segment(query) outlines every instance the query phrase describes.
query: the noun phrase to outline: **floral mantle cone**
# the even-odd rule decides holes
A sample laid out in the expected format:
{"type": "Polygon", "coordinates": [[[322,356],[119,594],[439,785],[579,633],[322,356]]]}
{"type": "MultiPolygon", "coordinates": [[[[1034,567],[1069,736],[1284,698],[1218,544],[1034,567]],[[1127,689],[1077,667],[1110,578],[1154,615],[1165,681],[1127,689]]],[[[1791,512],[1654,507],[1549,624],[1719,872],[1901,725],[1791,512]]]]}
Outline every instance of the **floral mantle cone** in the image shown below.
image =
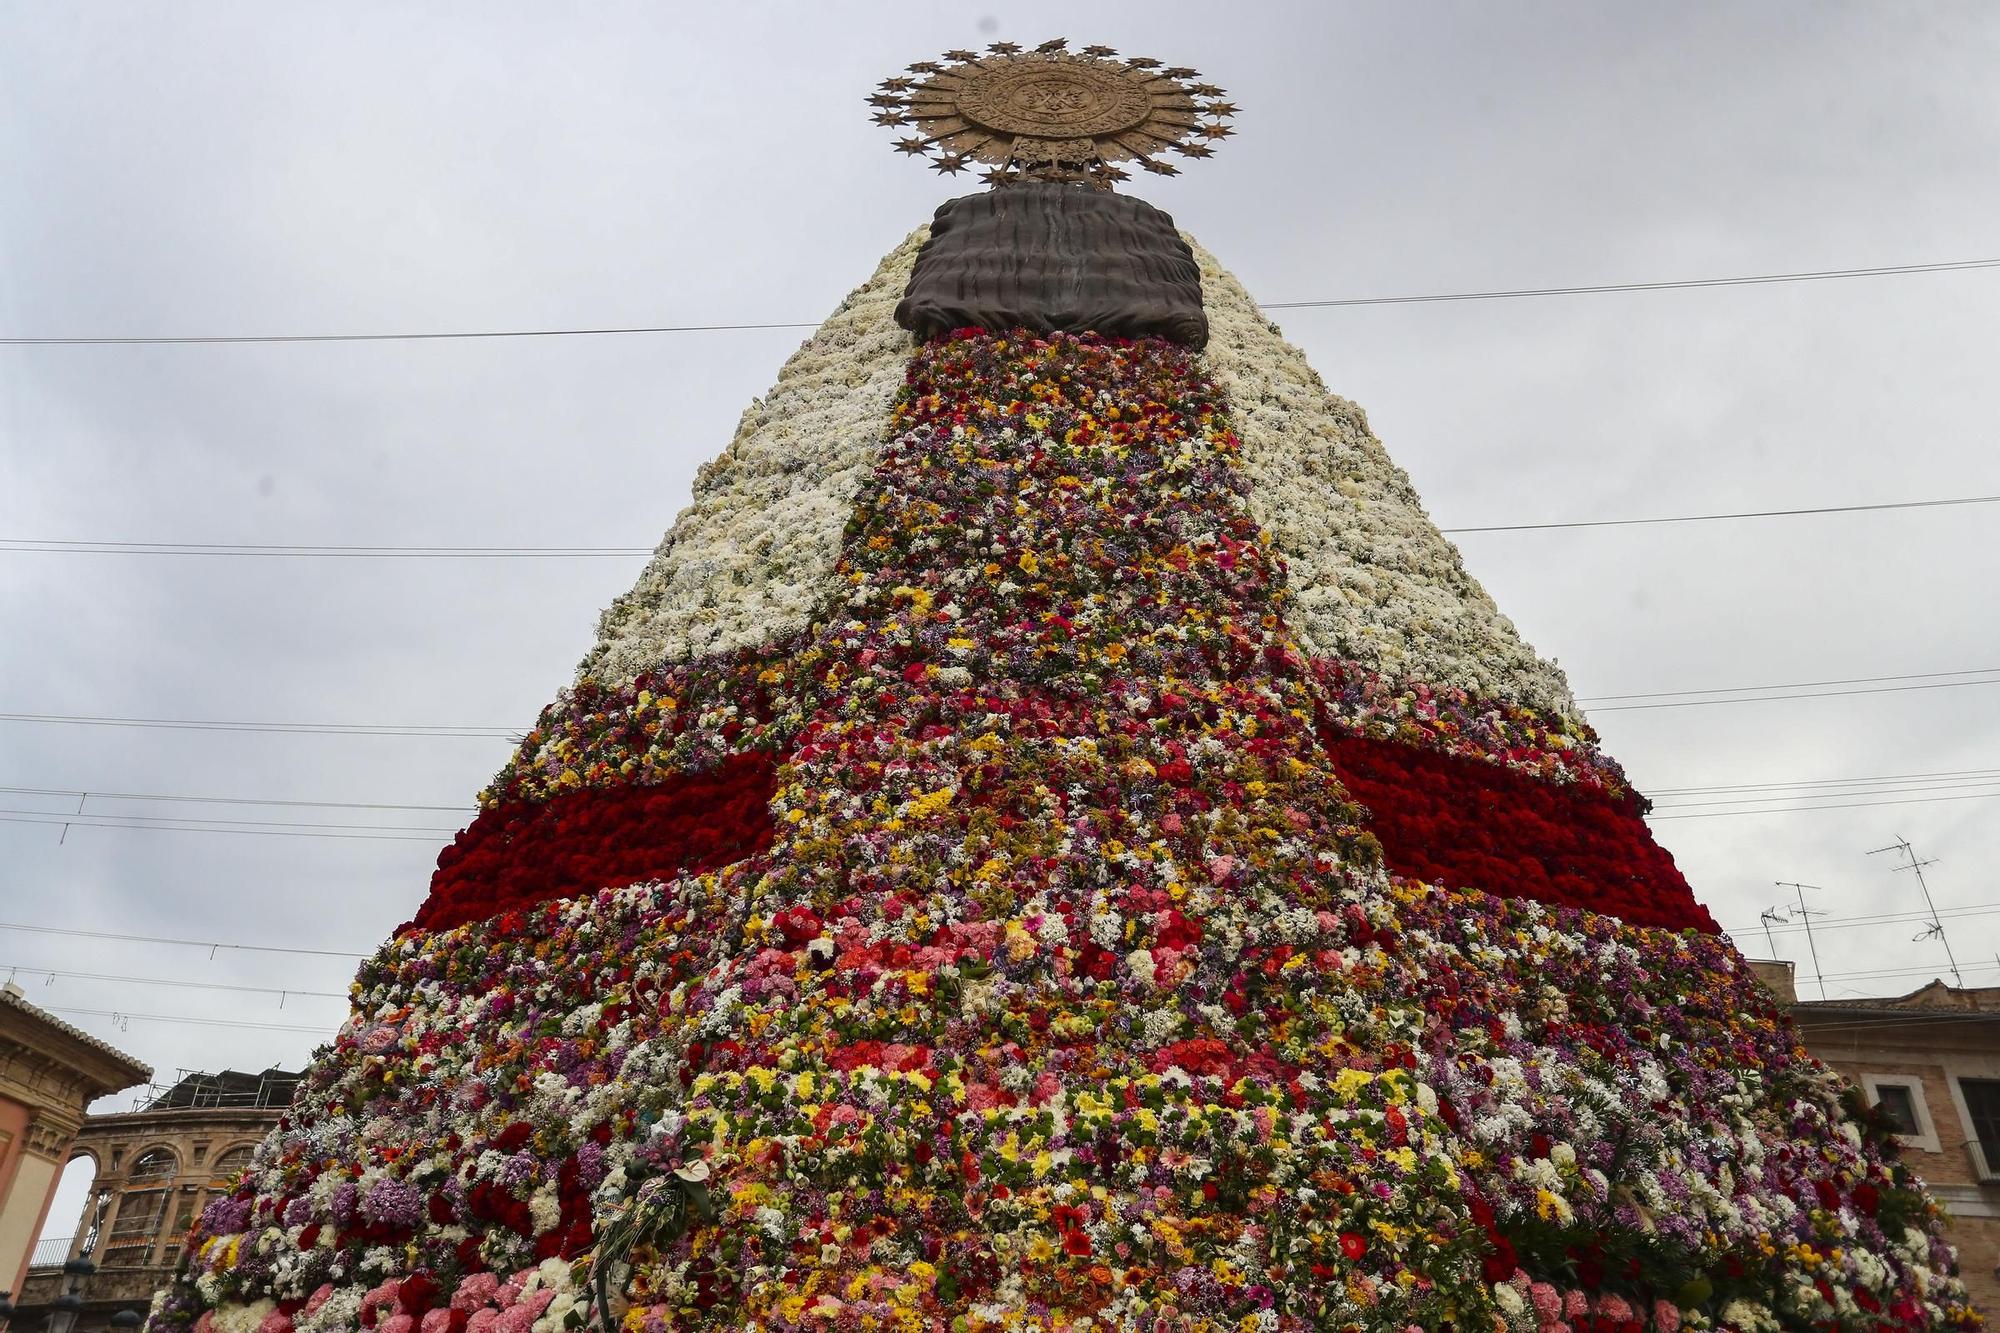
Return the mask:
{"type": "Polygon", "coordinates": [[[1598,748],[1556,669],[1533,654],[1461,566],[1353,405],[1331,396],[1225,272],[1199,255],[1204,351],[1153,336],[967,328],[914,339],[892,317],[925,233],[914,235],[828,320],[751,412],[580,669],[485,794],[414,920],[361,969],[352,1014],[233,1196],[204,1212],[153,1329],[295,1330],[814,1329],[1909,1329],[1973,1324],[1934,1206],[1894,1155],[1894,1141],[1812,1060],[1642,824],[1643,800],[1598,748]]]}

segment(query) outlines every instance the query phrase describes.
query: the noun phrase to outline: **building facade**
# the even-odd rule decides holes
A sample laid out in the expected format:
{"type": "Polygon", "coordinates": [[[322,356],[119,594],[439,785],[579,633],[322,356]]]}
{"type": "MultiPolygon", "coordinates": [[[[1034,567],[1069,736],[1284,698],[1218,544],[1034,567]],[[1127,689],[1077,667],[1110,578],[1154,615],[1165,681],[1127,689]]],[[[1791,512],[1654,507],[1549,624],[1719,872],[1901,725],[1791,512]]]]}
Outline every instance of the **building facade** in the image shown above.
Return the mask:
{"type": "Polygon", "coordinates": [[[1798,1001],[1790,963],[1755,962],[1752,966],[1789,1008],[1808,1051],[1844,1075],[1902,1129],[1903,1158],[1954,1217],[1948,1237],[1958,1249],[1962,1275],[1978,1307],[1990,1317],[2000,1313],[2000,988],[1954,988],[1937,980],[1909,994],[1895,998],[1798,1001]]]}
{"type": "Polygon", "coordinates": [[[43,1239],[15,1302],[14,1329],[37,1330],[53,1301],[69,1287],[66,1262],[86,1255],[97,1267],[74,1285],[83,1302],[73,1333],[105,1329],[120,1310],[146,1308],[155,1290],[171,1278],[188,1227],[213,1196],[230,1192],[256,1146],[288,1107],[300,1076],[295,1073],[271,1069],[261,1073],[186,1074],[133,1111],[88,1117],[75,1139],[69,1155],[91,1157],[97,1169],[90,1198],[69,1236],[43,1239]]]}
{"type": "Polygon", "coordinates": [[[35,1239],[44,1226],[48,1208],[91,1101],[150,1078],[151,1068],[27,1002],[20,987],[10,982],[0,988],[0,1292],[21,1293],[35,1239]]]}

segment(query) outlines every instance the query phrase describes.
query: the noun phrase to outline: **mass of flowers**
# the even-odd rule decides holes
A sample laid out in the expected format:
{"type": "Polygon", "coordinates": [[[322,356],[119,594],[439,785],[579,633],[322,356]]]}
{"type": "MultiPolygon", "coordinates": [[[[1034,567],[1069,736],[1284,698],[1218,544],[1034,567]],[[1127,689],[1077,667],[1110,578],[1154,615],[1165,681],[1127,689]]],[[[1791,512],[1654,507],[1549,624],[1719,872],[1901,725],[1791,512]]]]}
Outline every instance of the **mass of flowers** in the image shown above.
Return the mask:
{"type": "MultiPolygon", "coordinates": [[[[736,613],[696,576],[674,536],[574,688],[547,709],[440,866],[429,904],[359,972],[350,1017],[236,1191],[203,1213],[151,1327],[205,1333],[552,1333],[556,1330],[1463,1330],[1556,1333],[1954,1328],[1975,1324],[1929,1197],[1895,1156],[1895,1138],[1812,1059],[1642,825],[1643,804],[1570,705],[1561,677],[1518,642],[1433,531],[1350,569],[1339,552],[1404,518],[1287,514],[1289,531],[1348,534],[1291,548],[1271,536],[1237,403],[1255,397],[1270,470],[1286,414],[1321,414],[1246,336],[1206,359],[1168,342],[969,329],[907,349],[810,616],[779,615],[757,647],[718,627],[736,613]],[[1392,572],[1437,605],[1366,595],[1392,572]],[[1332,580],[1326,596],[1294,627],[1303,588],[1332,580]]],[[[1354,507],[1385,507],[1408,486],[1355,446],[1354,507]]],[[[853,374],[820,374],[826,411],[877,384],[858,349],[853,374]]],[[[776,545],[727,554],[706,528],[717,570],[771,569],[776,545]]],[[[796,589],[747,604],[797,608],[796,589]]]]}

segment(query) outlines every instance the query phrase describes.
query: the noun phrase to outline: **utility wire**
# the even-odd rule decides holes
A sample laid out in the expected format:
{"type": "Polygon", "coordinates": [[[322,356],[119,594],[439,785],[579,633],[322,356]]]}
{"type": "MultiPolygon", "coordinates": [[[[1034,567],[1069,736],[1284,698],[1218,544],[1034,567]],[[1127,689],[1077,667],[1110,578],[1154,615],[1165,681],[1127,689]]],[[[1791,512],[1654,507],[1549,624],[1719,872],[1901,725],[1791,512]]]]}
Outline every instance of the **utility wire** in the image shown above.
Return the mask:
{"type": "MultiPolygon", "coordinates": [[[[525,733],[516,727],[434,724],[392,724],[137,718],[21,712],[0,713],[0,721],[57,724],[234,732],[502,739],[518,742],[525,733]]],[[[2000,674],[1991,679],[1937,682],[1925,684],[1798,693],[1746,695],[1734,698],[1695,699],[1667,702],[1610,705],[1591,709],[1593,713],[1835,697],[2000,684],[2000,674]]],[[[1789,689],[1784,685],[1738,687],[1743,691],[1789,689]]],[[[1649,698],[1657,696],[1624,695],[1603,698],[1649,698]]],[[[1970,674],[1965,672],[1945,672],[1936,675],[1970,674]]],[[[1913,679],[1917,677],[1886,677],[1881,679],[1913,679]]],[[[1693,690],[1667,693],[1708,693],[1693,690]]]]}
{"type": "Polygon", "coordinates": [[[2000,769],[1978,769],[1875,776],[1737,784],[1697,785],[1674,788],[1647,788],[1648,794],[1655,797],[1778,788],[1827,786],[1831,785],[1924,780],[1951,778],[1981,778],[2000,775],[2000,769]]]}
{"type": "MultiPolygon", "coordinates": [[[[0,337],[0,345],[19,346],[46,345],[184,345],[314,343],[355,343],[405,341],[536,339],[818,328],[818,322],[748,322],[667,326],[650,325],[529,329],[486,331],[401,332],[329,334],[118,336],[26,336],[0,337]]],[[[1977,263],[1969,260],[1965,266],[1976,267],[1977,263]]]]}
{"type": "Polygon", "coordinates": [[[213,953],[222,950],[361,959],[370,955],[361,952],[253,944],[220,942],[207,940],[121,933],[82,928],[60,927],[0,920],[0,931],[13,931],[48,935],[99,939],[206,949],[213,953]]]}
{"type": "Polygon", "coordinates": [[[213,796],[142,793],[0,785],[0,793],[72,797],[80,799],[170,802],[279,807],[461,813],[476,811],[475,805],[439,805],[262,798],[233,798],[213,796]]]}
{"type": "Polygon", "coordinates": [[[2000,791],[1958,796],[1916,797],[1905,800],[1885,800],[1814,806],[1790,806],[1765,809],[1737,810],[1721,810],[1682,814],[1654,814],[1646,816],[1649,822],[1755,815],[1770,815],[1853,809],[1986,799],[2000,796],[2000,791]]]}
{"type": "MultiPolygon", "coordinates": [[[[145,542],[82,539],[0,538],[0,553],[120,554],[124,555],[302,557],[416,559],[580,558],[649,556],[655,552],[653,547],[517,547],[418,545],[302,545],[145,542]]],[[[1441,533],[1452,535],[1669,524],[1977,505],[2000,503],[2000,494],[1788,509],[1614,519],[1543,522],[1440,528],[1441,533]]]]}
{"type": "Polygon", "coordinates": [[[1915,509],[1999,503],[2000,494],[1927,500],[1770,510],[1622,519],[1571,521],[1442,528],[1441,533],[1453,535],[1481,533],[1591,528],[1720,521],[1906,509],[1915,509]]]}
{"type": "Polygon", "coordinates": [[[518,728],[416,724],[364,724],[293,722],[225,721],[195,719],[132,718],[88,715],[64,715],[22,712],[0,714],[0,721],[77,725],[235,732],[269,732],[295,734],[414,736],[518,740],[524,735],[518,728]]]}
{"type": "Polygon", "coordinates": [[[1937,682],[1927,684],[1832,690],[1804,693],[1750,695],[1732,698],[1694,699],[1669,702],[1612,705],[1590,709],[1593,714],[1623,711],[1645,711],[1674,708],[1852,696],[1978,686],[2000,685],[2000,678],[1993,679],[1937,682]]]}
{"type": "MultiPolygon", "coordinates": [[[[1870,927],[1930,920],[1930,913],[1905,912],[1823,920],[1813,926],[1816,931],[1870,927]]],[[[1938,914],[1944,918],[1973,917],[2000,914],[2000,902],[1985,902],[1944,909],[1938,914]]],[[[1725,927],[1724,931],[1732,936],[1763,932],[1766,922],[1737,927],[1725,927]]],[[[1774,933],[1798,933],[1804,930],[1803,924],[1771,924],[1774,933]]]]}
{"type": "Polygon", "coordinates": [[[45,976],[51,978],[116,982],[178,988],[216,990],[294,997],[323,998],[347,1000],[347,992],[338,992],[162,978],[139,977],[119,974],[103,974],[65,971],[18,964],[0,964],[0,969],[12,974],[24,973],[33,976],[45,976]]]}
{"type": "Polygon", "coordinates": [[[1954,676],[2000,674],[2000,667],[1858,678],[1846,678],[1775,684],[1671,690],[1639,693],[1578,697],[1578,703],[1607,702],[1640,699],[1652,699],[1705,694],[1728,694],[1779,689],[1798,689],[1940,678],[1954,676]]]}
{"type": "MultiPolygon", "coordinates": [[[[475,813],[479,807],[472,804],[428,804],[319,800],[156,793],[137,793],[91,789],[0,785],[0,794],[44,795],[68,798],[214,804],[223,805],[458,813],[475,813]]],[[[1987,779],[2000,780],[1999,768],[1815,779],[1645,788],[1647,795],[1658,800],[1709,794],[1773,792],[1769,799],[1787,799],[1786,788],[1850,787],[1861,784],[1929,782],[1952,779],[1975,780],[1961,785],[1983,785],[1987,779]]],[[[1877,792],[1836,791],[1823,793],[1827,797],[1882,794],[1877,792]]],[[[1884,791],[1929,789],[1888,787],[1884,791]]],[[[117,817],[142,818],[146,816],[126,815],[117,817]]]]}
{"type": "Polygon", "coordinates": [[[327,1026],[296,1025],[121,1011],[48,1006],[49,1012],[107,1018],[122,1024],[131,1020],[200,1025],[244,1029],[256,1029],[314,1034],[331,1037],[334,1032],[327,1026]]]}
{"type": "Polygon", "coordinates": [[[191,556],[387,558],[398,559],[433,558],[469,559],[638,557],[653,554],[653,547],[521,547],[312,545],[129,542],[68,539],[0,538],[0,553],[17,552],[191,556]]]}
{"type": "Polygon", "coordinates": [[[375,841],[406,841],[436,844],[442,835],[457,830],[441,830],[438,834],[416,835],[364,832],[349,832],[184,826],[155,823],[136,823],[96,822],[71,816],[27,817],[0,813],[0,823],[69,828],[96,828],[124,830],[219,834],[247,836],[311,838],[375,841]]]}
{"type": "Polygon", "coordinates": [[[1911,795],[1983,790],[2000,784],[2000,776],[1977,779],[1880,786],[1862,785],[1817,789],[1752,791],[1748,792],[1685,793],[1672,797],[1650,792],[1654,799],[1654,808],[1674,808],[1758,804],[1785,801],[1799,801],[1911,795]],[[1688,799],[1692,797],[1712,796],[1716,799],[1688,799]]]}
{"type": "Polygon", "coordinates": [[[110,826],[117,826],[119,822],[131,821],[172,826],[195,825],[213,825],[228,829],[350,830],[372,832],[433,833],[457,833],[457,828],[416,826],[227,819],[219,817],[187,817],[93,813],[89,812],[70,813],[0,807],[0,815],[47,817],[52,820],[77,826],[88,826],[97,821],[110,821],[110,826]]]}
{"type": "MultiPolygon", "coordinates": [[[[0,337],[0,345],[174,345],[532,339],[817,328],[818,322],[749,322],[667,326],[651,325],[446,332],[400,332],[343,334],[22,336],[0,337]]],[[[1559,296],[1743,286],[1962,271],[2000,267],[2000,259],[1966,260],[1710,278],[1373,297],[1338,298],[1263,304],[1263,309],[1300,309],[1499,300],[1559,296]]]]}
{"type": "Polygon", "coordinates": [[[1833,280],[2000,267],[2000,258],[1915,264],[1679,280],[1535,288],[1367,298],[1347,298],[1263,304],[1263,309],[1296,309],[1495,300],[1606,293],[1690,289],[1833,280]]]}

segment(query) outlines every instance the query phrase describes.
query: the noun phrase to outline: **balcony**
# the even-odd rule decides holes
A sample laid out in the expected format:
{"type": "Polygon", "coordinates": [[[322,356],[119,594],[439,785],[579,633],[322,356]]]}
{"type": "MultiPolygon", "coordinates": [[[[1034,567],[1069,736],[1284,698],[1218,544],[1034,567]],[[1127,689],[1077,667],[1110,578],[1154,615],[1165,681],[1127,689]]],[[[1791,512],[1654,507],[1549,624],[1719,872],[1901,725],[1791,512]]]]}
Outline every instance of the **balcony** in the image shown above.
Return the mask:
{"type": "Polygon", "coordinates": [[[42,1269],[58,1269],[68,1260],[75,1236],[48,1237],[38,1240],[32,1252],[29,1263],[30,1271],[42,1269]]]}

